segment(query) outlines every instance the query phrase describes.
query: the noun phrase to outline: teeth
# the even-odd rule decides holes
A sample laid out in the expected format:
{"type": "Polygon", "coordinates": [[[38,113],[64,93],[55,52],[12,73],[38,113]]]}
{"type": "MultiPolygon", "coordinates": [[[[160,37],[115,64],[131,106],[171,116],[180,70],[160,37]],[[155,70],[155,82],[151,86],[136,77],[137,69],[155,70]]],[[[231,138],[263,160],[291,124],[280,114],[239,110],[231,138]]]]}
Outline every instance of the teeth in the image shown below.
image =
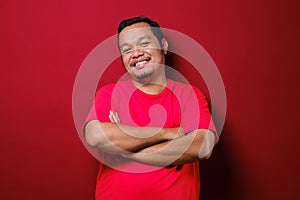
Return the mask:
{"type": "Polygon", "coordinates": [[[137,67],[142,65],[146,63],[146,61],[139,61],[141,62],[137,62],[135,66],[137,67]]]}

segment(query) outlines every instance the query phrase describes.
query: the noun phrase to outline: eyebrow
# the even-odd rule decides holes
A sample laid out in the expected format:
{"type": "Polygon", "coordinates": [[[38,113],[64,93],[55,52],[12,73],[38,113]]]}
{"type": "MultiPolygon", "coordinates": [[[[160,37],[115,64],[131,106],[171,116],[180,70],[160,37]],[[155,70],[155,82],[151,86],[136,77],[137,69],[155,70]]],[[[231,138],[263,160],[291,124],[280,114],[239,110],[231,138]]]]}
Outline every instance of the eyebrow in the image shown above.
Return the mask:
{"type": "MultiPolygon", "coordinates": [[[[148,35],[144,35],[146,36],[142,36],[136,40],[138,41],[138,42],[144,39],[150,39],[152,38],[148,35]]],[[[120,47],[121,48],[124,46],[129,45],[126,41],[125,43],[121,44],[120,47]]]]}

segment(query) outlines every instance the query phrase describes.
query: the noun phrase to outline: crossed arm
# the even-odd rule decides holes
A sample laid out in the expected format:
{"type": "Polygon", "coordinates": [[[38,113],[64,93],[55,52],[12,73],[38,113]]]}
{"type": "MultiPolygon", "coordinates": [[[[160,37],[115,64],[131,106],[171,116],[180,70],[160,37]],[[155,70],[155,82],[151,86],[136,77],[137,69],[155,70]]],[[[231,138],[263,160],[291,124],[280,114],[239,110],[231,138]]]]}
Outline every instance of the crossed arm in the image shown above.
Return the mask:
{"type": "Polygon", "coordinates": [[[111,112],[109,117],[112,122],[101,122],[97,120],[90,121],[85,127],[85,139],[90,146],[97,149],[108,153],[119,154],[127,158],[140,162],[152,165],[164,166],[169,165],[178,165],[197,161],[200,159],[205,159],[210,156],[215,143],[215,136],[213,132],[207,129],[197,129],[185,135],[181,127],[173,128],[145,127],[138,127],[128,126],[121,124],[117,113],[111,112]]]}

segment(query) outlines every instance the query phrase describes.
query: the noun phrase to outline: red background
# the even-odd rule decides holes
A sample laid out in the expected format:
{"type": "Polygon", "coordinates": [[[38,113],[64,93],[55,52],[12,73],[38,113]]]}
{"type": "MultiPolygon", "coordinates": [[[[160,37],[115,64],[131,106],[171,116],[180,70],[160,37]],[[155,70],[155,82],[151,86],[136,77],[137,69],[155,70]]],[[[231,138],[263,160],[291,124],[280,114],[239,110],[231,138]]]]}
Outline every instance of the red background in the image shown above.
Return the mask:
{"type": "MultiPolygon", "coordinates": [[[[86,1],[31,0],[23,1],[11,1],[5,0],[0,3],[1,36],[0,40],[1,70],[1,105],[1,134],[0,199],[10,200],[15,199],[93,199],[93,195],[97,170],[97,162],[82,145],[75,128],[72,116],[72,90],[77,71],[87,54],[102,41],[116,33],[116,26],[120,20],[138,15],[147,15],[159,22],[162,27],[177,30],[197,40],[209,53],[216,63],[223,78],[227,94],[228,108],[224,131],[211,159],[202,162],[201,171],[201,199],[244,199],[296,199],[299,189],[299,160],[298,139],[299,105],[300,98],[298,84],[299,66],[299,8],[295,2],[282,0],[224,1],[218,0],[206,1],[188,0],[177,2],[173,0],[134,1],[115,2],[90,0],[86,1]]],[[[184,73],[189,74],[191,69],[186,69],[184,73]]],[[[113,73],[116,69],[110,69],[109,74],[113,73]]],[[[104,82],[112,81],[108,77],[104,82]]]]}

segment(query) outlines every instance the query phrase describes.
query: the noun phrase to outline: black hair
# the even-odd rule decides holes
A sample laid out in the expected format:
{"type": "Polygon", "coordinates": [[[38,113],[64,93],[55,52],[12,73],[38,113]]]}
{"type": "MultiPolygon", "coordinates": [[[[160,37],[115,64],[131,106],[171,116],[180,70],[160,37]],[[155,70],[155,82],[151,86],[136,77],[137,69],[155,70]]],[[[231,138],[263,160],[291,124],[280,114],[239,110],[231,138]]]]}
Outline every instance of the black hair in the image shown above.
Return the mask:
{"type": "Polygon", "coordinates": [[[134,24],[144,22],[150,25],[151,26],[151,30],[152,32],[158,40],[158,41],[161,47],[161,42],[164,37],[163,33],[162,32],[158,23],[154,21],[147,17],[143,16],[137,16],[137,17],[126,19],[120,22],[119,26],[118,27],[118,44],[119,42],[119,35],[122,30],[126,27],[134,24]]]}

